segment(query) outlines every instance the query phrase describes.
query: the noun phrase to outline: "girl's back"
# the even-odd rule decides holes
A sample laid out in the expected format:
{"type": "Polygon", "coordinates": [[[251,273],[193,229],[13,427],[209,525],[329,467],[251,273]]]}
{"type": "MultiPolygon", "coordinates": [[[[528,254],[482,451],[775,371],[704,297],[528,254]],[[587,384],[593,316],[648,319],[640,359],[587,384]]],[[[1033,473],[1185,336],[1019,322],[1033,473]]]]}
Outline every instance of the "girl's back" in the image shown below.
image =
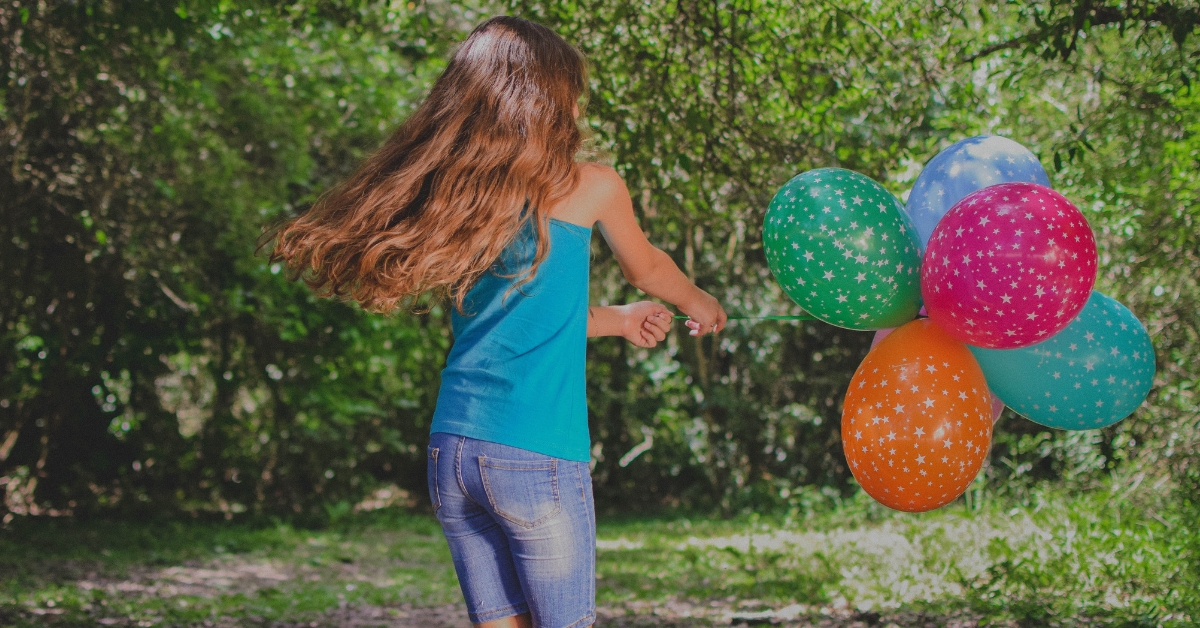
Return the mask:
{"type": "Polygon", "coordinates": [[[466,295],[463,313],[452,313],[454,344],[447,360],[431,429],[509,445],[568,460],[588,462],[590,449],[584,383],[591,228],[551,218],[548,231],[550,241],[549,254],[531,281],[516,288],[513,276],[529,268],[536,250],[537,231],[528,226],[504,252],[491,273],[485,274],[466,295]]]}
{"type": "Polygon", "coordinates": [[[629,195],[615,170],[598,164],[579,164],[579,181],[575,189],[552,205],[548,212],[549,254],[529,283],[517,285],[536,257],[538,231],[528,223],[492,267],[467,294],[462,312],[452,312],[454,343],[444,370],[431,432],[447,432],[509,445],[569,460],[588,462],[591,456],[584,382],[588,315],[590,243],[593,224],[606,215],[605,209],[629,195]]]}

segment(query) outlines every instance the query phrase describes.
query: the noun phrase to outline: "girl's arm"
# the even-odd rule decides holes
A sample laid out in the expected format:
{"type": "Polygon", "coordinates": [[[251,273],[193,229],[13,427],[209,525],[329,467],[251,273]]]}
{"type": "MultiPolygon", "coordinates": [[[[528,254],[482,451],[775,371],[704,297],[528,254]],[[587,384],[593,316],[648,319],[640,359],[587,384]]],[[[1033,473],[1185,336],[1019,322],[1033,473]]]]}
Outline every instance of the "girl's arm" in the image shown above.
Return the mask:
{"type": "Polygon", "coordinates": [[[670,312],[660,304],[648,301],[642,301],[618,306],[589,306],[588,311],[587,337],[610,336],[621,336],[637,346],[645,348],[652,348],[659,342],[664,340],[673,318],[670,312]]]}
{"type": "Polygon", "coordinates": [[[589,219],[594,221],[611,249],[627,281],[647,294],[672,304],[691,319],[687,323],[695,336],[723,330],[728,317],[715,298],[693,284],[666,253],[650,244],[637,222],[629,193],[622,179],[613,169],[595,164],[584,164],[580,184],[575,195],[579,202],[575,206],[586,212],[587,216],[575,216],[576,220],[589,219]]]}

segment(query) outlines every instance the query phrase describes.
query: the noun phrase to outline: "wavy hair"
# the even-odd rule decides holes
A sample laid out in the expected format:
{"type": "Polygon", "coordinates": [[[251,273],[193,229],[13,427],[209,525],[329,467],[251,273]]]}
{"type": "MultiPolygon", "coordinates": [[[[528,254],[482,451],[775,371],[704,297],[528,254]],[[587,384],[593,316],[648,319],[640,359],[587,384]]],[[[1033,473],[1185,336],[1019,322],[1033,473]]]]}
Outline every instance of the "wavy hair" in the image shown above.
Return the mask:
{"type": "Polygon", "coordinates": [[[270,260],[284,262],[291,279],[301,278],[320,296],[355,300],[367,311],[387,312],[415,306],[422,295],[451,299],[461,313],[466,293],[482,274],[489,271],[528,220],[535,221],[538,238],[533,261],[514,284],[518,287],[531,279],[549,252],[548,208],[576,187],[580,173],[574,158],[584,141],[573,111],[586,87],[586,62],[581,53],[548,28],[522,19],[504,16],[482,22],[460,46],[422,104],[349,178],[325,192],[308,211],[266,233],[264,243],[275,241],[270,260]]]}

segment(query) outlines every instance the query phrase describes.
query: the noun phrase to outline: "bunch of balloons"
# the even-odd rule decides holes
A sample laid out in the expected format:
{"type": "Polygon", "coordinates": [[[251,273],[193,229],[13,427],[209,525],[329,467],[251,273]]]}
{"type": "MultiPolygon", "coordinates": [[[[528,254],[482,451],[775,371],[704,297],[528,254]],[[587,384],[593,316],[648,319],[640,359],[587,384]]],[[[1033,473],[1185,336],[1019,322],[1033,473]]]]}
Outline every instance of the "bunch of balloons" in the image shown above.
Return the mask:
{"type": "Polygon", "coordinates": [[[918,176],[906,206],[869,177],[837,168],[812,170],[794,177],[774,196],[766,215],[763,235],[768,264],[787,295],[817,319],[849,329],[876,330],[875,343],[852,378],[844,404],[842,430],[844,450],[853,475],[868,494],[888,507],[911,512],[933,510],[958,498],[977,475],[991,445],[993,424],[1006,405],[1037,423],[1053,428],[1078,430],[1105,427],[1131,414],[1147,396],[1156,370],[1153,349],[1146,329],[1126,307],[1093,289],[1097,270],[1096,241],[1081,211],[1053,189],[1038,159],[1020,144],[999,136],[979,136],[960,141],[934,157],[918,176]]]}

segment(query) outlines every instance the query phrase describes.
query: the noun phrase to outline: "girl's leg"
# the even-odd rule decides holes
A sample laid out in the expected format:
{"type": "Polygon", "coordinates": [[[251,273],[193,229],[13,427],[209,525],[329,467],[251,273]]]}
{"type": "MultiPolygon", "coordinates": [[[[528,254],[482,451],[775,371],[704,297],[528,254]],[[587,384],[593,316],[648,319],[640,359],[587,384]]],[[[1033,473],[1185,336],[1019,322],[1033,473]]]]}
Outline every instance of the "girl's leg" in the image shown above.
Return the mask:
{"type": "MultiPolygon", "coordinates": [[[[493,516],[462,489],[462,451],[464,443],[470,440],[463,437],[436,432],[432,437],[428,452],[428,478],[431,500],[449,545],[461,589],[468,608],[470,620],[477,625],[493,626],[492,622],[519,621],[521,615],[528,615],[530,609],[524,598],[509,548],[508,538],[493,516]]],[[[520,623],[497,623],[496,626],[528,626],[520,623]]]]}
{"type": "Polygon", "coordinates": [[[462,456],[462,480],[467,494],[490,514],[502,530],[507,540],[507,550],[534,626],[538,628],[583,628],[595,622],[595,520],[590,472],[586,463],[564,460],[497,444],[467,439],[462,456]]]}

